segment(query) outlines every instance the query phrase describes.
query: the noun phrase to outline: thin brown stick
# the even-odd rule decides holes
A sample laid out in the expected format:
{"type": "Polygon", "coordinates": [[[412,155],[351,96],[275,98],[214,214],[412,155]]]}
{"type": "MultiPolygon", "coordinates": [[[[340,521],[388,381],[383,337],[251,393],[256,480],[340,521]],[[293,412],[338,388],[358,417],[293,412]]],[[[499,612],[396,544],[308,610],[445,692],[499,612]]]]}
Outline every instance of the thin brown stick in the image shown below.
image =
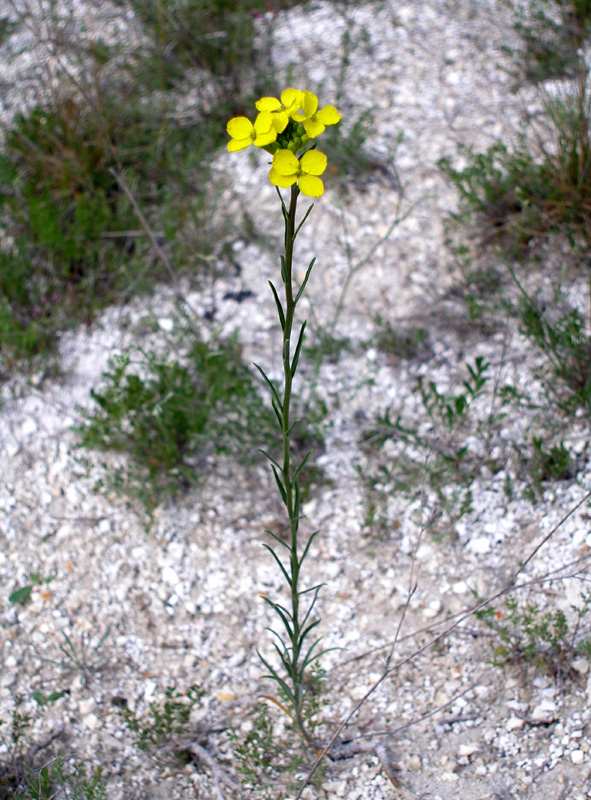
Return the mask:
{"type": "MultiPolygon", "coordinates": [[[[330,752],[342,732],[359,710],[389,675],[398,670],[404,665],[410,662],[436,644],[464,621],[478,611],[508,593],[535,585],[539,585],[549,580],[558,580],[556,573],[561,571],[564,567],[548,574],[553,577],[544,576],[515,586],[515,580],[542,547],[557,531],[566,520],[587,500],[591,497],[591,490],[573,507],[561,519],[550,532],[534,549],[525,561],[502,589],[458,615],[454,623],[409,656],[401,660],[391,667],[387,667],[379,678],[369,689],[353,708],[345,717],[320,753],[307,775],[294,800],[300,800],[303,792],[323,760],[330,752]]],[[[576,574],[562,577],[576,577],[576,574]]],[[[576,563],[588,559],[579,559],[576,563]]]]}
{"type": "Polygon", "coordinates": [[[223,783],[234,792],[240,792],[240,786],[229,777],[225,771],[221,768],[213,757],[206,748],[194,741],[180,742],[178,747],[183,750],[187,750],[199,761],[206,765],[213,775],[219,800],[225,800],[220,784],[223,783]]]}
{"type": "Polygon", "coordinates": [[[515,573],[510,580],[509,585],[512,585],[520,574],[531,561],[539,551],[549,540],[569,517],[582,505],[591,497],[591,491],[589,491],[576,505],[569,510],[551,530],[534,549],[515,573]]]}

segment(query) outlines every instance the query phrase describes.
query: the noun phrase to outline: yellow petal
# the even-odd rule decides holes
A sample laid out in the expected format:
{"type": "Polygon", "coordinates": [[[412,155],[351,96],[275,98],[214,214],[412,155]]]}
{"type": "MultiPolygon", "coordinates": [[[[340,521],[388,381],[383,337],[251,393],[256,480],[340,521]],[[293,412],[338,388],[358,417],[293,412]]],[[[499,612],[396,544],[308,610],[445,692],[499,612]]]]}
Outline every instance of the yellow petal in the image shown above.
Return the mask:
{"type": "Polygon", "coordinates": [[[272,125],[278,134],[284,131],[288,124],[289,120],[288,114],[284,110],[273,113],[272,125]]]}
{"type": "Polygon", "coordinates": [[[245,139],[250,136],[253,130],[253,126],[249,119],[243,116],[241,117],[237,117],[230,120],[227,125],[227,133],[234,139],[240,140],[245,139]]]}
{"type": "Polygon", "coordinates": [[[310,197],[319,197],[323,194],[324,190],[323,182],[320,178],[306,174],[302,174],[299,179],[298,186],[303,194],[310,197]]]}
{"type": "Polygon", "coordinates": [[[264,147],[269,144],[275,141],[277,136],[277,132],[275,129],[271,129],[270,131],[259,133],[254,140],[255,146],[260,147],[264,147]]]}
{"type": "Polygon", "coordinates": [[[338,123],[340,120],[342,115],[340,115],[335,107],[331,105],[328,105],[316,112],[315,119],[325,125],[332,125],[338,123]]]}
{"type": "Polygon", "coordinates": [[[301,168],[305,173],[317,176],[322,174],[325,170],[327,165],[327,158],[325,154],[314,150],[310,150],[303,155],[300,161],[301,165],[301,168]]]}
{"type": "Polygon", "coordinates": [[[305,91],[303,93],[303,109],[305,117],[310,117],[314,115],[317,109],[318,105],[318,97],[311,92],[305,91]]]}
{"type": "Polygon", "coordinates": [[[283,188],[287,188],[291,186],[295,183],[297,179],[297,175],[282,175],[274,168],[270,169],[269,179],[273,185],[283,188]]]}
{"type": "Polygon", "coordinates": [[[233,139],[227,144],[227,148],[229,152],[236,152],[246,148],[254,141],[250,137],[241,140],[233,139]]]}
{"type": "Polygon", "coordinates": [[[324,132],[325,126],[320,122],[315,119],[305,119],[303,122],[304,127],[308,135],[312,138],[314,138],[324,132]]]}
{"type": "Polygon", "coordinates": [[[279,174],[285,176],[296,175],[300,167],[299,161],[291,150],[283,149],[276,152],[273,158],[273,169],[279,174]]]}
{"type": "Polygon", "coordinates": [[[273,97],[264,97],[255,103],[257,110],[262,111],[270,112],[278,110],[281,108],[281,104],[279,100],[273,97]]]}
{"type": "Polygon", "coordinates": [[[271,113],[264,111],[258,114],[254,124],[254,129],[257,133],[257,134],[269,132],[272,128],[273,117],[271,113]]]}
{"type": "Polygon", "coordinates": [[[284,90],[281,94],[281,103],[288,113],[299,110],[302,105],[303,99],[301,91],[291,87],[284,90]]]}

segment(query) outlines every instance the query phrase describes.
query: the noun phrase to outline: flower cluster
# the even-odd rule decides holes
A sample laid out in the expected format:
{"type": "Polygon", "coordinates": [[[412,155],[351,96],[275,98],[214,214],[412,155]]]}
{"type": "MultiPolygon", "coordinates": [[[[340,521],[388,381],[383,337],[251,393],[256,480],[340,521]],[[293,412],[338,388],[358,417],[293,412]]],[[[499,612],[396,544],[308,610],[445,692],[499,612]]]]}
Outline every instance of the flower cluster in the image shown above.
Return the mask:
{"type": "Polygon", "coordinates": [[[327,126],[337,124],[342,117],[332,104],[319,109],[318,98],[311,92],[288,87],[281,94],[280,99],[265,96],[255,103],[258,113],[254,122],[243,116],[232,118],[227,125],[227,131],[230,137],[227,147],[230,152],[242,150],[252,144],[265,150],[273,156],[269,178],[275,186],[286,188],[296,183],[303,194],[317,198],[325,191],[321,177],[327,166],[327,158],[323,153],[316,151],[314,139],[323,133],[327,126]]]}

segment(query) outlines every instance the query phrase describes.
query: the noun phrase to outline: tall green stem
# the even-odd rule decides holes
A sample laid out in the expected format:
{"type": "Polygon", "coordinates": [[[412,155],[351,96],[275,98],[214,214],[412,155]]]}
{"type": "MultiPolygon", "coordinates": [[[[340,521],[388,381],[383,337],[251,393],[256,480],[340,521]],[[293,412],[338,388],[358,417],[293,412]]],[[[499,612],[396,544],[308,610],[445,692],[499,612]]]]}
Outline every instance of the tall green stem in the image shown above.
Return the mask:
{"type": "Polygon", "coordinates": [[[314,264],[314,259],[309,265],[303,281],[295,294],[293,286],[293,258],[294,242],[311,209],[307,211],[300,225],[296,229],[296,214],[299,190],[296,184],[291,189],[291,198],[288,210],[281,198],[285,227],[284,254],[281,259],[281,276],[284,287],[284,303],[280,298],[272,282],[271,287],[277,307],[283,334],[282,351],[284,382],[282,399],[276,387],[259,367],[260,371],[271,391],[273,405],[281,431],[282,445],[282,463],[268,455],[287,513],[289,525],[288,543],[268,531],[272,538],[289,552],[289,561],[283,561],[272,546],[265,545],[273,556],[290,590],[290,607],[286,608],[279,603],[267,600],[282,621],[288,642],[280,636],[281,646],[274,644],[287,675],[286,680],[261,656],[270,676],[278,683],[290,704],[297,727],[308,744],[315,744],[304,725],[304,676],[312,658],[318,658],[316,651],[320,638],[304,651],[303,647],[308,634],[319,624],[319,620],[309,621],[321,586],[315,586],[302,592],[299,587],[301,568],[317,532],[310,535],[300,552],[298,537],[300,510],[299,476],[307,461],[308,455],[297,465],[292,465],[291,438],[294,425],[290,416],[293,382],[302,346],[306,322],[302,323],[293,355],[291,351],[291,341],[297,304],[304,290],[314,264]],[[305,610],[300,608],[300,596],[310,593],[310,599],[305,610]]]}
{"type": "MultiPolygon", "coordinates": [[[[291,476],[291,433],[290,408],[293,378],[291,363],[291,336],[296,305],[294,301],[292,280],[293,256],[297,202],[299,191],[297,185],[292,185],[290,205],[285,222],[285,232],[284,281],[286,310],[283,343],[283,356],[284,388],[282,422],[283,450],[283,479],[286,492],[286,505],[290,527],[290,538],[291,606],[293,630],[292,645],[292,675],[298,675],[299,648],[294,644],[299,640],[300,629],[299,624],[299,575],[298,542],[299,513],[294,507],[294,483],[291,476]]],[[[298,681],[294,681],[294,710],[301,727],[301,687],[298,681]]]]}

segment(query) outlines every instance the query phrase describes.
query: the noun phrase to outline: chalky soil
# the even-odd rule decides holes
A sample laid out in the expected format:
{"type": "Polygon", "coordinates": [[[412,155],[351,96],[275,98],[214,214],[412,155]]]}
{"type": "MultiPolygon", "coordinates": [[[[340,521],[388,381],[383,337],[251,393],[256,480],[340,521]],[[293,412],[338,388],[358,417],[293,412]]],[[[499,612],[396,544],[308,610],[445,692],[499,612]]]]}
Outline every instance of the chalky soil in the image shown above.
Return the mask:
{"type": "MultiPolygon", "coordinates": [[[[317,255],[306,313],[314,325],[329,325],[351,265],[364,258],[388,231],[400,199],[388,164],[400,131],[405,135],[395,152],[399,183],[406,187],[400,222],[356,275],[335,332],[353,345],[323,362],[318,386],[330,408],[325,451],[318,461],[326,480],[314,490],[305,508],[310,528],[320,529],[308,566],[310,583],[325,583],[319,605],[325,646],[342,648],[325,655],[327,714],[333,724],[341,719],[381,676],[395,639],[390,665],[401,663],[361,708],[346,737],[377,735],[382,750],[330,764],[319,786],[306,788],[304,798],[382,800],[386,798],[510,798],[548,800],[589,797],[589,663],[573,654],[568,678],[560,679],[521,664],[492,668],[486,629],[470,616],[438,644],[405,663],[451,617],[504,586],[520,563],[585,494],[576,483],[561,483],[535,506],[503,491],[505,475],[484,470],[472,481],[472,508],[455,526],[455,536],[434,537],[428,528],[429,497],[411,500],[389,488],[387,514],[378,531],[363,526],[367,502],[358,473],[369,465],[359,440],[373,417],[390,406],[402,410],[407,424],[428,425],[416,386],[419,377],[453,388],[464,363],[482,355],[506,381],[527,387],[535,357],[514,328],[487,333],[467,324],[465,309],[453,295],[454,266],[444,243],[444,220],[457,198],[435,165],[440,156],[455,158],[458,141],[483,149],[515,129],[528,93],[511,94],[500,48],[513,34],[502,7],[492,0],[426,0],[420,3],[388,1],[347,10],[358,37],[339,105],[344,126],[370,108],[375,118],[368,142],[376,167],[340,192],[329,184],[298,241],[296,260],[303,267],[317,255]],[[376,315],[396,326],[420,326],[428,330],[428,355],[397,362],[373,344],[376,315]]],[[[163,771],[134,747],[115,706],[123,701],[140,715],[170,685],[200,684],[206,692],[193,721],[203,731],[223,721],[245,736],[258,694],[271,692],[255,650],[271,651],[270,614],[260,595],[280,591],[280,577],[263,547],[264,531],[277,523],[279,511],[265,464],[247,470],[221,458],[210,461],[206,486],[159,509],[151,532],[116,494],[93,491],[107,457],[79,450],[70,427],[78,421],[77,404],[90,406],[89,389],[97,386],[110,356],[143,341],[136,323],[153,313],[164,333],[176,326],[172,290],[162,287],[154,298],[107,310],[93,326],[63,335],[60,352],[63,377],[8,385],[0,418],[2,477],[0,488],[0,642],[0,717],[9,715],[15,696],[62,691],[64,696],[42,711],[34,733],[41,739],[65,720],[67,747],[90,764],[102,764],[110,799],[216,797],[212,772],[166,765],[163,771]],[[40,576],[26,605],[10,603],[7,596],[33,575],[40,576]],[[64,633],[87,659],[85,670],[63,656],[64,633]]],[[[279,276],[273,249],[237,240],[232,246],[242,274],[218,279],[210,296],[188,295],[203,320],[213,299],[223,331],[238,329],[246,358],[279,375],[278,333],[267,280],[279,276]],[[254,293],[238,304],[232,297],[246,287],[254,293]]],[[[346,22],[329,3],[312,3],[279,16],[274,55],[278,68],[304,89],[322,85],[322,101],[333,102],[346,22]]],[[[255,162],[222,152],[215,159],[215,174],[226,181],[221,206],[230,211],[248,208],[260,237],[274,240],[281,225],[275,191],[266,181],[265,153],[255,162]]],[[[563,524],[520,576],[528,581],[587,556],[588,518],[583,506],[563,524]]],[[[569,579],[544,596],[567,613],[580,596],[581,582],[569,579]]],[[[0,67],[5,84],[16,85],[34,60],[26,47],[17,61],[0,67]]],[[[519,440],[531,420],[524,414],[506,419],[506,439],[519,440]]],[[[229,773],[233,765],[222,739],[212,734],[207,743],[229,773]]],[[[303,392],[314,375],[302,358],[303,392]]],[[[278,730],[285,724],[278,708],[270,709],[278,730]]],[[[486,419],[491,396],[476,409],[486,419]]]]}

